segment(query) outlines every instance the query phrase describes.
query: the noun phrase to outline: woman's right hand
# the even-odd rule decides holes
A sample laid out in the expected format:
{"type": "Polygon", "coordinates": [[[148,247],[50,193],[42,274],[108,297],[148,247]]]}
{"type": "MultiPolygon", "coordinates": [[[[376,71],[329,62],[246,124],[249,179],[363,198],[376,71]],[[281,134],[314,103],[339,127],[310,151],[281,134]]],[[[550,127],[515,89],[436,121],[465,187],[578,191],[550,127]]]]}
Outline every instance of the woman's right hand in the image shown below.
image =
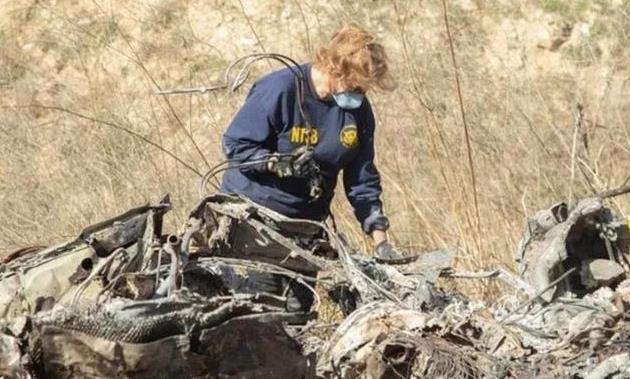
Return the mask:
{"type": "Polygon", "coordinates": [[[292,154],[287,154],[273,153],[267,163],[267,170],[272,173],[281,178],[289,177],[310,178],[319,173],[319,167],[313,158],[313,152],[305,146],[296,149],[292,154]]]}

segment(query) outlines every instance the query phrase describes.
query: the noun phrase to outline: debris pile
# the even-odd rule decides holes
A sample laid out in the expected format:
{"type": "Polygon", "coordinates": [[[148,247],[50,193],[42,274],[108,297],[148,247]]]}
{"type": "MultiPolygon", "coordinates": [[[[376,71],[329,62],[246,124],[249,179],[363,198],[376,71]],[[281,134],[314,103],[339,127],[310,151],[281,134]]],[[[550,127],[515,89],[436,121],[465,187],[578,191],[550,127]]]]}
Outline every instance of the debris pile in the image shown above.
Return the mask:
{"type": "Polygon", "coordinates": [[[582,200],[570,209],[562,203],[540,212],[528,221],[526,232],[515,253],[519,274],[501,270],[479,273],[454,272],[452,252],[437,251],[384,263],[353,251],[340,235],[321,223],[289,219],[244,199],[216,194],[196,204],[180,234],[163,234],[162,219],[171,206],[167,198],[155,206],[144,206],[85,229],[76,240],[47,249],[24,249],[8,256],[0,266],[0,376],[21,378],[100,377],[157,378],[161,377],[318,378],[519,378],[542,377],[613,378],[630,377],[630,324],[627,319],[630,302],[628,227],[596,198],[582,200]],[[481,277],[502,279],[514,290],[491,305],[440,289],[436,284],[439,276],[471,280],[481,277]],[[346,315],[331,335],[311,332],[322,326],[316,317],[323,298],[321,288],[327,288],[329,297],[346,315]]]}

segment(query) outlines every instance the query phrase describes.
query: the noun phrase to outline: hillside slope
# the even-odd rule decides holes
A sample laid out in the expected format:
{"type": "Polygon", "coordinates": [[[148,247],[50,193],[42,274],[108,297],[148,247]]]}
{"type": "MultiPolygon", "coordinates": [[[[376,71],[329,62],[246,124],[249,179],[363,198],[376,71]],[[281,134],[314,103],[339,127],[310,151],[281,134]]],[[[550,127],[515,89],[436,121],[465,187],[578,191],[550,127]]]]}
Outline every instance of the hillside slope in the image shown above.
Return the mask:
{"type": "MultiPolygon", "coordinates": [[[[198,175],[139,137],[152,140],[199,172],[222,160],[219,142],[222,132],[247,91],[247,85],[235,93],[219,92],[206,95],[160,97],[152,94],[156,89],[214,84],[228,63],[244,54],[263,51],[283,53],[303,62],[339,25],[355,22],[375,32],[387,47],[400,86],[395,92],[370,95],[377,115],[377,161],[383,178],[385,206],[392,219],[392,238],[406,251],[446,247],[458,250],[459,264],[466,269],[511,264],[511,253],[522,230],[525,215],[558,200],[568,200],[625,183],[630,167],[630,48],[630,0],[545,0],[516,2],[505,0],[449,0],[449,18],[470,132],[479,213],[477,217],[452,64],[440,1],[351,1],[335,6],[325,1],[229,0],[150,1],[0,0],[0,156],[0,252],[31,244],[49,244],[73,235],[85,225],[170,192],[177,209],[170,222],[176,226],[196,200],[198,175]]],[[[337,221],[356,246],[369,248],[341,192],[334,205],[337,221]]],[[[614,206],[627,213],[630,202],[620,198],[614,206]]],[[[258,76],[271,68],[263,62],[256,67],[258,76]]]]}

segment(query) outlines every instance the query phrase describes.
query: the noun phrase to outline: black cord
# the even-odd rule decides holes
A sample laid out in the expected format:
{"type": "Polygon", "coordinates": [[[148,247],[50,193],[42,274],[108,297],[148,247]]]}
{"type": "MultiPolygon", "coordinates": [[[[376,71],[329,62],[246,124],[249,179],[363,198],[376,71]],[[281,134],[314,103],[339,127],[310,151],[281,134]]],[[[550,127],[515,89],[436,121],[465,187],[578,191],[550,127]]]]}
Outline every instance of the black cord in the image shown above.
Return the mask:
{"type": "MultiPolygon", "coordinates": [[[[236,61],[226,70],[225,79],[227,84],[229,81],[229,74],[232,68],[238,64],[248,59],[252,59],[246,63],[237,76],[239,79],[242,73],[251,65],[256,62],[263,59],[273,59],[281,63],[291,71],[295,77],[296,84],[296,88],[298,95],[298,107],[301,115],[305,122],[309,134],[313,128],[311,120],[306,114],[304,105],[305,101],[305,82],[307,78],[306,72],[304,70],[296,61],[289,57],[281,54],[273,53],[259,53],[255,54],[251,54],[240,58],[236,61]]],[[[238,85],[233,86],[233,91],[243,83],[237,83],[238,85]]],[[[307,146],[310,146],[310,140],[307,140],[307,146]]]]}
{"type": "MultiPolygon", "coordinates": [[[[233,91],[242,85],[245,80],[241,78],[252,64],[263,59],[272,59],[278,61],[291,71],[295,78],[296,91],[298,95],[298,107],[300,114],[304,120],[309,137],[306,141],[306,146],[308,150],[312,149],[310,137],[314,128],[310,118],[307,114],[305,106],[305,88],[307,77],[306,73],[302,67],[296,61],[289,57],[281,54],[273,53],[257,53],[244,56],[238,59],[227,68],[224,75],[224,79],[226,87],[230,81],[229,77],[233,68],[242,62],[245,62],[232,85],[233,91]]],[[[248,162],[241,159],[227,159],[210,168],[202,178],[199,187],[199,196],[203,198],[208,183],[211,183],[216,190],[219,190],[218,185],[209,181],[219,173],[230,169],[248,167],[268,162],[268,159],[272,154],[267,154],[257,157],[255,161],[248,162]],[[239,162],[235,165],[229,165],[229,163],[239,162]],[[229,167],[220,168],[228,163],[229,167]]],[[[287,156],[292,154],[276,154],[273,155],[287,156]]]]}

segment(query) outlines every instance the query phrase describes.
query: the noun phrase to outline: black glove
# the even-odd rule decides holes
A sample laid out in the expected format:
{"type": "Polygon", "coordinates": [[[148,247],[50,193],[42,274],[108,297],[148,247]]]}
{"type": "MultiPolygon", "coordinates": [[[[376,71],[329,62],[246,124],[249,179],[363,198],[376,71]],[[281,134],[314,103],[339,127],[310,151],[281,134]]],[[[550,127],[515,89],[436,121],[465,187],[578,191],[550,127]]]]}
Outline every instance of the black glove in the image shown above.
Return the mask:
{"type": "Polygon", "coordinates": [[[293,161],[295,158],[290,155],[282,155],[278,153],[275,153],[270,156],[266,166],[267,170],[272,173],[281,178],[294,176],[293,161]]]}
{"type": "Polygon", "coordinates": [[[376,258],[381,259],[385,261],[392,260],[398,260],[402,258],[402,255],[395,249],[391,243],[385,240],[379,243],[375,248],[375,252],[376,258]]]}
{"type": "Polygon", "coordinates": [[[272,173],[281,178],[290,177],[305,178],[309,178],[318,174],[320,170],[319,167],[313,158],[313,150],[309,149],[305,146],[302,146],[290,154],[286,154],[274,153],[269,159],[267,163],[267,170],[272,173]]]}

